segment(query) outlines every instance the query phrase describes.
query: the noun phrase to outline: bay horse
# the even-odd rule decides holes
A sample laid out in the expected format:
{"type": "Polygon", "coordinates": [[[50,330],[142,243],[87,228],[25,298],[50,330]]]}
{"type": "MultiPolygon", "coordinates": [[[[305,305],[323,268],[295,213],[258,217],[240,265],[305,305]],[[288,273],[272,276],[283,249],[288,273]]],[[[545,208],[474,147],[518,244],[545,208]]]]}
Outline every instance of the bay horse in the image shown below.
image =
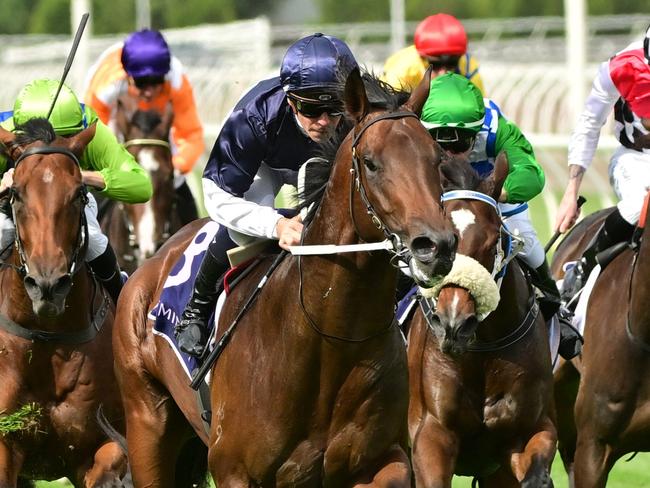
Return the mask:
{"type": "MultiPolygon", "coordinates": [[[[136,486],[172,486],[174,457],[184,438],[198,434],[209,447],[209,467],[218,488],[259,486],[332,487],[411,487],[406,418],[408,401],[407,368],[404,341],[394,322],[394,300],[397,272],[388,251],[283,258],[238,326],[211,373],[211,427],[206,433],[188,377],[166,341],[152,334],[147,314],[156,303],[169,271],[204,221],[185,226],[133,275],[122,292],[114,337],[117,373],[127,415],[127,436],[132,473],[136,486]]],[[[411,270],[424,286],[451,268],[456,240],[451,224],[442,214],[437,167],[441,153],[417,117],[428,91],[416,91],[403,106],[393,92],[374,78],[355,69],[346,81],[344,96],[346,111],[355,126],[341,144],[333,163],[328,165],[316,206],[304,233],[304,244],[352,244],[391,238],[400,256],[410,255],[411,270]]],[[[264,273],[273,256],[252,270],[227,298],[219,322],[219,336],[234,317],[264,273]]]]}
{"type": "MultiPolygon", "coordinates": [[[[645,235],[648,219],[641,219],[640,243],[637,249],[626,248],[604,268],[595,283],[588,300],[584,331],[584,346],[580,358],[563,364],[556,374],[555,392],[559,427],[559,450],[574,487],[605,487],[609,473],[618,459],[630,452],[650,451],[650,312],[647,305],[650,298],[650,240],[645,235]]],[[[578,259],[612,209],[601,210],[588,216],[571,231],[559,246],[554,257],[552,269],[556,277],[562,277],[562,263],[578,259]]]]}
{"type": "Polygon", "coordinates": [[[95,124],[69,138],[58,138],[46,119],[34,119],[18,129],[18,135],[0,128],[0,141],[15,162],[13,182],[9,192],[16,233],[15,242],[8,258],[0,264],[0,365],[2,384],[0,390],[0,416],[3,420],[0,437],[0,487],[14,487],[26,480],[68,478],[78,487],[119,486],[127,468],[125,453],[103,433],[96,421],[97,408],[102,404],[105,415],[123,431],[123,416],[119,392],[113,371],[112,330],[114,315],[113,302],[89,270],[85,262],[88,232],[84,210],[87,194],[78,160],[95,133],[95,124]]]}
{"type": "Polygon", "coordinates": [[[107,200],[102,204],[106,207],[101,218],[101,226],[115,250],[121,268],[130,274],[159,248],[169,237],[181,227],[181,222],[176,210],[174,182],[174,168],[172,162],[172,152],[169,140],[169,132],[173,119],[172,109],[169,105],[162,116],[155,110],[148,111],[136,110],[130,118],[120,102],[116,115],[116,129],[123,135],[125,147],[146,171],[151,179],[153,188],[152,198],[147,203],[129,204],[107,200]]]}
{"type": "Polygon", "coordinates": [[[410,380],[409,430],[413,448],[412,456],[416,487],[451,487],[453,475],[473,476],[480,487],[552,487],[549,471],[555,453],[556,433],[553,422],[552,377],[551,362],[546,325],[540,313],[532,287],[516,259],[507,260],[508,235],[496,203],[508,171],[508,162],[505,153],[500,153],[490,177],[482,181],[464,158],[454,158],[441,163],[444,208],[461,234],[453,270],[438,287],[440,295],[422,299],[410,325],[408,356],[410,380]]]}

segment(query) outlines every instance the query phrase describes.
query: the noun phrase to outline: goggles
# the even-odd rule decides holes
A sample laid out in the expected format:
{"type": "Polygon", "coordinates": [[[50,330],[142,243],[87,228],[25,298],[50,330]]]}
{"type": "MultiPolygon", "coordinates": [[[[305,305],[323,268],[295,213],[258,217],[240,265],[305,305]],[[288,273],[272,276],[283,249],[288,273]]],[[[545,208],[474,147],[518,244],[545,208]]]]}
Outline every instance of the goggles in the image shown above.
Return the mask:
{"type": "Polygon", "coordinates": [[[464,153],[472,149],[476,138],[476,133],[470,131],[457,129],[453,128],[443,127],[430,130],[432,136],[444,150],[450,153],[457,154],[464,153]]]}
{"type": "Polygon", "coordinates": [[[144,88],[158,85],[163,84],[165,80],[165,76],[146,76],[142,77],[133,78],[134,85],[139,89],[144,89],[144,88]]]}
{"type": "Polygon", "coordinates": [[[342,105],[336,103],[332,104],[332,103],[327,104],[307,102],[294,97],[290,97],[293,102],[296,109],[300,114],[308,118],[317,118],[325,113],[332,117],[342,116],[344,113],[342,105]]]}

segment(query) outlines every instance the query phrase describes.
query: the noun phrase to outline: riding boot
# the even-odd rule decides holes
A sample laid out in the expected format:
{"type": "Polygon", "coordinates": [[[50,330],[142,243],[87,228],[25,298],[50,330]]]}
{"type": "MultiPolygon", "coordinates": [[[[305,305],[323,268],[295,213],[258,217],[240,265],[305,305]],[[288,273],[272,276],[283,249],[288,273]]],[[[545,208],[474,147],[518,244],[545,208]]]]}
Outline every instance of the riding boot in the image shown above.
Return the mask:
{"type": "Polygon", "coordinates": [[[556,314],[560,307],[561,302],[560,298],[560,294],[555,281],[551,275],[550,269],[546,259],[542,264],[531,273],[531,278],[533,285],[542,293],[538,300],[541,312],[545,321],[549,320],[556,314]]]}
{"type": "Polygon", "coordinates": [[[553,316],[557,314],[560,328],[560,337],[559,352],[562,357],[568,360],[576,356],[581,352],[582,338],[571,322],[572,316],[563,309],[561,310],[561,301],[560,294],[555,281],[552,276],[546,259],[543,264],[534,270],[531,274],[531,278],[535,287],[540,291],[542,295],[539,299],[539,306],[545,322],[549,323],[553,316]]]}
{"type": "Polygon", "coordinates": [[[95,276],[102,284],[111,297],[114,303],[117,304],[118,298],[125,280],[123,275],[119,267],[115,253],[109,243],[102,254],[88,263],[95,276]]]}
{"type": "Polygon", "coordinates": [[[565,275],[562,288],[562,301],[567,304],[584,286],[591,272],[597,263],[597,255],[601,252],[613,246],[618,243],[627,241],[632,237],[635,227],[623,218],[616,207],[613,212],[605,219],[604,223],[599,232],[584,252],[580,260],[565,275]]]}
{"type": "Polygon", "coordinates": [[[206,253],[198,272],[191,297],[185,308],[181,320],[174,329],[180,350],[192,356],[200,357],[205,350],[208,332],[208,323],[209,317],[216,304],[218,298],[217,281],[228,270],[228,264],[216,259],[209,247],[206,253]]]}

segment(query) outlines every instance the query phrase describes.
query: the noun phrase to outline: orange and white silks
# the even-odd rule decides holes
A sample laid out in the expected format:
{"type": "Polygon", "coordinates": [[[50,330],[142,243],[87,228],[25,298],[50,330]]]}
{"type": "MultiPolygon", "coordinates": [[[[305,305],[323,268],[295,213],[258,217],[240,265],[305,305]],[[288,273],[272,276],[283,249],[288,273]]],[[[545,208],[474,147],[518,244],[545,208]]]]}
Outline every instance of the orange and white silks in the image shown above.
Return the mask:
{"type": "Polygon", "coordinates": [[[174,148],[173,163],[175,168],[183,174],[190,171],[204,151],[203,130],[197,111],[192,88],[179,60],[172,56],[170,70],[165,77],[165,81],[160,93],[149,101],[138,98],[136,88],[129,84],[128,77],[121,64],[122,42],[106,50],[90,70],[86,82],[84,101],[92,107],[104,123],[109,124],[115,115],[118,98],[126,95],[135,99],[140,110],[155,110],[163,114],[167,104],[171,103],[174,115],[170,136],[174,148]]]}

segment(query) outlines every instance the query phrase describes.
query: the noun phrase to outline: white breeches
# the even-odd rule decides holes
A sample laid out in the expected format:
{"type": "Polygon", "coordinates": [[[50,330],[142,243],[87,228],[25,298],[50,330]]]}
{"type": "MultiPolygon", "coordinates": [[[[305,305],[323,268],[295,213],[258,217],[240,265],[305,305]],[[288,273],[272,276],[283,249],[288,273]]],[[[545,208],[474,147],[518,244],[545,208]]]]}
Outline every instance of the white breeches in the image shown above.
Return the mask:
{"type": "Polygon", "coordinates": [[[615,192],[620,200],[617,205],[622,217],[632,225],[636,225],[639,219],[644,199],[650,187],[650,155],[621,146],[613,153],[609,167],[609,178],[615,192]]]}
{"type": "MultiPolygon", "coordinates": [[[[527,265],[534,269],[538,268],[545,260],[545,253],[543,247],[531,222],[528,209],[504,219],[506,226],[511,233],[516,234],[523,238],[524,242],[524,246],[518,256],[525,261],[527,265]]],[[[514,204],[499,203],[499,207],[503,213],[516,208],[520,205],[514,204]]]]}

